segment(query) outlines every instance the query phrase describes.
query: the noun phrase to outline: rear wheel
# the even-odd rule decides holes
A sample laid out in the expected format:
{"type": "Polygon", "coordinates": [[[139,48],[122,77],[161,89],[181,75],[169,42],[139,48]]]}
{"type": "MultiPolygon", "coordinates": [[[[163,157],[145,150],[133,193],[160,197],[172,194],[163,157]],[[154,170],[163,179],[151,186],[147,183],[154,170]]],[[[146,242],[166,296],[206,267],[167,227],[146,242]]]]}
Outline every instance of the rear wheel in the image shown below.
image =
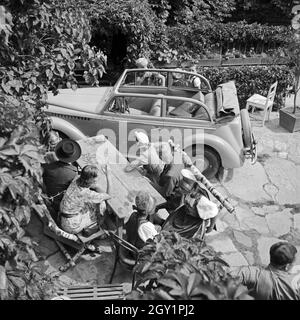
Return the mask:
{"type": "Polygon", "coordinates": [[[190,157],[193,163],[207,179],[210,179],[215,177],[219,171],[221,167],[221,161],[218,153],[210,147],[204,146],[204,155],[203,152],[203,148],[199,147],[199,148],[195,145],[193,145],[193,146],[186,149],[185,151],[190,157]],[[200,149],[200,152],[197,150],[198,149],[200,149]],[[201,151],[202,148],[202,153],[201,151]]]}

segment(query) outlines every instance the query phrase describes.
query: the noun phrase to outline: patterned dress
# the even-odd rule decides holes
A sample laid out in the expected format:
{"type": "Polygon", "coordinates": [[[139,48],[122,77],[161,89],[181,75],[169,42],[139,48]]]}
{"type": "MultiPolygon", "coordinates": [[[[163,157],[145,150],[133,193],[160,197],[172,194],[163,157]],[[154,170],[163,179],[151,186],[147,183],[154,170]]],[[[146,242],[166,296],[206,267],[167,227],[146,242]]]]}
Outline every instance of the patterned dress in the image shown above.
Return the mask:
{"type": "Polygon", "coordinates": [[[111,197],[105,193],[99,193],[90,189],[86,187],[80,187],[77,182],[79,178],[74,179],[68,188],[61,202],[60,206],[60,210],[62,214],[61,221],[61,226],[64,231],[75,234],[78,233],[93,223],[97,221],[97,213],[102,214],[102,212],[105,207],[105,202],[103,202],[111,197]]]}

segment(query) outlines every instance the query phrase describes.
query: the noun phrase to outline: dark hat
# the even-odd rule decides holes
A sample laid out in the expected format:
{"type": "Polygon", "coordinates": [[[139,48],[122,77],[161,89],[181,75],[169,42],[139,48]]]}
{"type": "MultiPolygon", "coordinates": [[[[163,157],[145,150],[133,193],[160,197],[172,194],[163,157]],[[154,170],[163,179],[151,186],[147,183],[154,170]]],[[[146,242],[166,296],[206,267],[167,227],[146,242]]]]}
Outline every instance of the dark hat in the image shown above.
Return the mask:
{"type": "Polygon", "coordinates": [[[75,141],[70,139],[63,139],[57,144],[55,149],[55,153],[58,159],[63,162],[70,163],[71,163],[75,161],[80,158],[81,154],[81,148],[79,144],[75,141]]]}
{"type": "Polygon", "coordinates": [[[274,244],[273,244],[270,249],[270,260],[271,264],[279,266],[283,266],[285,265],[293,262],[295,258],[297,251],[296,247],[291,244],[287,242],[278,242],[274,244]]]}

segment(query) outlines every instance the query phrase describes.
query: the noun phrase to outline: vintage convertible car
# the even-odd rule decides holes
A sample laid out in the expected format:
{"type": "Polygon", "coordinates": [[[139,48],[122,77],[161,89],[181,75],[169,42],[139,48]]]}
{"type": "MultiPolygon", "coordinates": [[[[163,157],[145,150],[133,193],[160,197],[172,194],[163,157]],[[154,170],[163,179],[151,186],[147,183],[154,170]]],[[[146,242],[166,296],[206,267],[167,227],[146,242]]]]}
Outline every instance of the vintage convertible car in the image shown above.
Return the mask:
{"type": "Polygon", "coordinates": [[[256,156],[255,141],[252,132],[247,109],[240,110],[235,85],[233,81],[220,85],[213,91],[208,80],[200,74],[176,69],[126,69],[113,87],[80,88],[75,91],[68,89],[61,89],[58,95],[49,94],[45,111],[49,115],[54,130],[58,130],[61,135],[77,140],[89,136],[94,136],[101,133],[109,137],[115,144],[118,149],[129,158],[133,157],[132,147],[135,143],[134,131],[145,131],[152,140],[159,140],[166,141],[172,137],[175,142],[180,144],[206,176],[210,178],[216,174],[220,168],[236,168],[242,166],[246,157],[251,157],[254,163],[256,156]]]}

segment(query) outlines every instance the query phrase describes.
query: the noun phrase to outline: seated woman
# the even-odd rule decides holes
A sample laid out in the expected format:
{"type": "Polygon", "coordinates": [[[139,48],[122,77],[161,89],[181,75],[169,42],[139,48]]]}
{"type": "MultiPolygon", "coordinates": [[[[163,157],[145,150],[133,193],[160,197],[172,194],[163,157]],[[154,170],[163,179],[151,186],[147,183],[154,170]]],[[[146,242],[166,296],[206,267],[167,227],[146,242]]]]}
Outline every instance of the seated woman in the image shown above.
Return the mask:
{"type": "Polygon", "coordinates": [[[92,224],[97,221],[99,227],[103,219],[104,212],[106,208],[104,201],[110,199],[109,193],[110,183],[110,169],[107,165],[104,171],[106,175],[107,183],[107,189],[106,193],[101,192],[100,188],[96,187],[98,175],[98,167],[91,165],[87,165],[82,169],[80,177],[73,180],[66,192],[60,204],[61,218],[61,228],[67,232],[74,234],[78,233],[92,224]],[[90,189],[94,187],[94,190],[90,189]]]}
{"type": "Polygon", "coordinates": [[[150,222],[150,218],[155,212],[156,206],[155,199],[153,198],[147,193],[141,190],[137,195],[135,199],[136,205],[133,207],[135,210],[131,215],[128,221],[125,225],[127,240],[129,242],[139,249],[143,247],[148,239],[153,239],[157,235],[160,230],[160,226],[157,226],[150,222]]]}

